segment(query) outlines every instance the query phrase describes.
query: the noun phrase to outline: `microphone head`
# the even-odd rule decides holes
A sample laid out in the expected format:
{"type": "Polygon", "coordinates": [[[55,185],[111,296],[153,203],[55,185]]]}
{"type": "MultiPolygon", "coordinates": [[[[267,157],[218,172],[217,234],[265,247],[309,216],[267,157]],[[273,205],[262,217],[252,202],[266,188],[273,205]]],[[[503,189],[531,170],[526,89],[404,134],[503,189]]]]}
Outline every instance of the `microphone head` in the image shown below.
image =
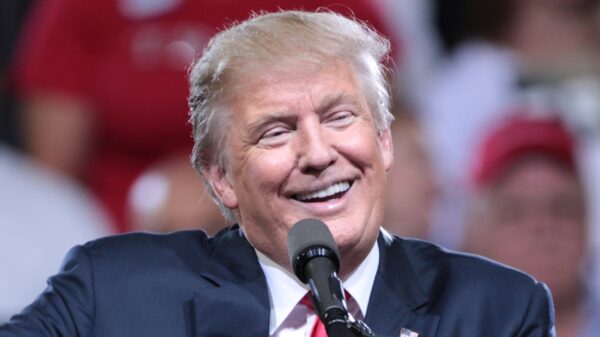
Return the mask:
{"type": "Polygon", "coordinates": [[[328,258],[333,262],[337,272],[339,271],[340,261],[340,256],[339,251],[331,233],[327,226],[321,221],[317,219],[307,218],[299,221],[293,225],[288,234],[288,254],[292,268],[295,274],[303,283],[307,283],[307,279],[304,273],[304,267],[309,260],[316,257],[324,257],[328,258]]]}

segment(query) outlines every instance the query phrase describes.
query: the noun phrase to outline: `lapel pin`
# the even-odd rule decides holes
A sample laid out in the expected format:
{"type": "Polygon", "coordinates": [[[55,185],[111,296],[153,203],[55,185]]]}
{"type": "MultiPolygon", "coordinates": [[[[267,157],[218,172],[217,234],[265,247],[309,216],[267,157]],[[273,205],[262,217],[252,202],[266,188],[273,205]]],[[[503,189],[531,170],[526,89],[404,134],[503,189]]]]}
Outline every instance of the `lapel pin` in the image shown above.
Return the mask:
{"type": "Polygon", "coordinates": [[[404,328],[402,328],[400,333],[400,337],[419,337],[419,334],[411,330],[404,328]]]}

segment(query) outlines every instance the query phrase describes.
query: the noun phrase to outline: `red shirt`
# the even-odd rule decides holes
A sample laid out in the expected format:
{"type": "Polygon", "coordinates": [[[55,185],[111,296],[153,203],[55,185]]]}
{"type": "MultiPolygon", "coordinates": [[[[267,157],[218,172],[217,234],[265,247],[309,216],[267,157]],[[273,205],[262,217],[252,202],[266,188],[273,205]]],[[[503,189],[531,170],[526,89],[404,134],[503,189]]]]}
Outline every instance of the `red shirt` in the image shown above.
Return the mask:
{"type": "MultiPolygon", "coordinates": [[[[22,43],[16,76],[19,90],[25,95],[35,92],[57,92],[81,98],[92,104],[95,130],[93,152],[85,169],[86,181],[115,221],[117,232],[130,230],[126,214],[126,198],[130,185],[143,170],[156,161],[177,151],[190,152],[192,143],[187,104],[188,86],[185,72],[192,59],[198,56],[209,39],[217,30],[232,22],[246,19],[251,11],[262,10],[274,11],[279,8],[313,10],[328,4],[328,1],[284,1],[260,0],[246,1],[224,0],[41,0],[31,16],[22,43]]],[[[336,0],[327,8],[344,13],[352,12],[359,18],[367,21],[380,30],[383,26],[373,7],[364,0],[336,0]]]]}

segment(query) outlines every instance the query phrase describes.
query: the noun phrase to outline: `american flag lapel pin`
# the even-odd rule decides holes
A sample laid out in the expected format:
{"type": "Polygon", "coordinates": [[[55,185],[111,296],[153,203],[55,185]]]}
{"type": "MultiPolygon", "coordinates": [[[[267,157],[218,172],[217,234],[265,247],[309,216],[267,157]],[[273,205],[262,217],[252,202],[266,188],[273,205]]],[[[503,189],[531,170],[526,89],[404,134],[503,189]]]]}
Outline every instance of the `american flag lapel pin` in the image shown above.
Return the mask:
{"type": "Polygon", "coordinates": [[[402,328],[400,333],[400,337],[419,337],[419,334],[411,330],[404,328],[402,328]]]}

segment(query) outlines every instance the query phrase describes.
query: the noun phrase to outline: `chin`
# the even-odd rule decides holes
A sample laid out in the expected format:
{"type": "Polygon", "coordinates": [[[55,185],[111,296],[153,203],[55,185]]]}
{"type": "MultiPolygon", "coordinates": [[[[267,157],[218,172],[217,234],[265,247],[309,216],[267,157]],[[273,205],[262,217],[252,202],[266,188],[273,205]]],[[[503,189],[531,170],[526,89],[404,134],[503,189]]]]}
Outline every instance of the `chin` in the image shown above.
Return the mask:
{"type": "Polygon", "coordinates": [[[355,229],[343,228],[343,227],[336,230],[332,230],[333,236],[341,252],[342,251],[349,251],[361,245],[361,243],[371,241],[365,236],[370,235],[369,231],[355,229]]]}

